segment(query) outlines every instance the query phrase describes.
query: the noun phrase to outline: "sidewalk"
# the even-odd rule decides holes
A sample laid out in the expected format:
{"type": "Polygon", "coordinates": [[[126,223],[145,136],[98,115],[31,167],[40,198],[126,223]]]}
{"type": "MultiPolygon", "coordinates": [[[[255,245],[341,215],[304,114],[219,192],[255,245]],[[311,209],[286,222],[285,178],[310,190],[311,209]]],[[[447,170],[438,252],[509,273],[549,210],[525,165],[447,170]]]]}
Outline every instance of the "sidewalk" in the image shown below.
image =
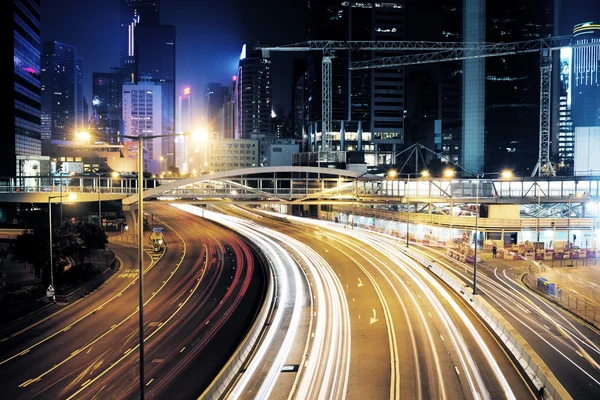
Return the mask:
{"type": "Polygon", "coordinates": [[[580,259],[570,267],[565,262],[562,267],[556,260],[553,267],[551,262],[545,261],[534,262],[533,260],[514,261],[510,260],[493,259],[491,253],[487,251],[481,251],[481,263],[489,265],[491,263],[514,268],[526,274],[522,281],[531,290],[571,312],[600,329],[600,259],[580,259]],[[548,281],[544,284],[555,284],[554,295],[546,293],[538,287],[538,278],[544,278],[548,281]]]}

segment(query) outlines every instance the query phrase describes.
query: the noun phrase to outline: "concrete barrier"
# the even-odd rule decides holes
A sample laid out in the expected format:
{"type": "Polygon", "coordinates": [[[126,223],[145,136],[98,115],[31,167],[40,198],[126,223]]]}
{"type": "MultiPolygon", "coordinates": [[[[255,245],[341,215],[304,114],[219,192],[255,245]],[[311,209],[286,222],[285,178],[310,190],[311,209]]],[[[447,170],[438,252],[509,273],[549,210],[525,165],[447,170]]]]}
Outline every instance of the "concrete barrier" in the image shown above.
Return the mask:
{"type": "Polygon", "coordinates": [[[256,244],[248,239],[247,242],[250,246],[255,247],[264,265],[269,265],[267,272],[268,276],[267,285],[266,300],[261,308],[255,321],[244,339],[236,351],[224,367],[217,376],[199,397],[198,400],[202,400],[209,399],[214,400],[222,398],[225,393],[236,379],[238,375],[254,350],[257,343],[267,327],[267,322],[270,318],[276,303],[276,288],[273,282],[275,282],[272,265],[268,260],[269,251],[256,244]]]}
{"type": "Polygon", "coordinates": [[[502,341],[523,369],[536,388],[543,393],[544,399],[550,400],[567,400],[572,398],[566,390],[543,361],[520,334],[513,328],[511,324],[484,299],[480,296],[473,296],[471,289],[464,285],[460,279],[452,273],[439,266],[433,261],[409,249],[402,249],[405,253],[423,265],[440,278],[471,305],[502,341]]]}

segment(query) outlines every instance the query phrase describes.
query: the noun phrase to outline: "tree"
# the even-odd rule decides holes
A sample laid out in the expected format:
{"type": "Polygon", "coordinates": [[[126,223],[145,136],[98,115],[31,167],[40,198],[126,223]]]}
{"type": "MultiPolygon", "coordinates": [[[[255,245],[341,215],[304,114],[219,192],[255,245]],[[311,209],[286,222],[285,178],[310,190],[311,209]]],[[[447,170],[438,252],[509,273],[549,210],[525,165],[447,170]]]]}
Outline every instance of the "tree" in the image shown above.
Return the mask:
{"type": "Polygon", "coordinates": [[[1,247],[3,248],[0,248],[0,266],[1,266],[10,253],[9,249],[5,247],[1,247]]]}
{"type": "MultiPolygon", "coordinates": [[[[66,223],[57,229],[53,229],[52,259],[54,270],[59,274],[66,264],[67,257],[75,257],[78,265],[83,263],[84,257],[88,255],[91,249],[103,248],[108,242],[106,234],[98,225],[85,222],[79,222],[74,224],[66,223]]],[[[27,262],[33,264],[36,277],[41,275],[46,284],[50,279],[49,262],[49,231],[48,226],[41,226],[33,230],[28,230],[17,237],[11,248],[14,259],[21,262],[27,262]]]]}
{"type": "Polygon", "coordinates": [[[80,222],[75,224],[66,224],[65,226],[76,234],[78,241],[78,246],[72,254],[77,254],[79,263],[83,262],[84,257],[90,254],[92,249],[104,249],[108,241],[107,236],[103,228],[98,225],[85,222],[80,222]]]}
{"type": "Polygon", "coordinates": [[[11,252],[13,255],[13,259],[20,262],[26,262],[32,264],[34,268],[34,273],[36,277],[40,277],[43,268],[49,258],[49,245],[48,226],[42,226],[32,230],[26,230],[24,233],[17,236],[15,241],[11,245],[11,252]]]}

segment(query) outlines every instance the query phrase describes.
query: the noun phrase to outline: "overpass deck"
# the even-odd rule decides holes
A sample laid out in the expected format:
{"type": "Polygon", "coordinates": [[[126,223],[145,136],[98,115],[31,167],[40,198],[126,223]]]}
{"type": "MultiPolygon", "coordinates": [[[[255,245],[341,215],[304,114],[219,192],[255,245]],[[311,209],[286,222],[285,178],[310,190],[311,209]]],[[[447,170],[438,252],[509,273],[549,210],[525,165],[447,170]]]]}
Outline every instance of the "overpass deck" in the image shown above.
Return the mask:
{"type": "MultiPolygon", "coordinates": [[[[415,179],[408,178],[392,179],[384,177],[362,174],[357,171],[311,167],[263,167],[220,172],[188,178],[143,178],[144,202],[171,201],[194,203],[232,202],[243,203],[328,204],[352,203],[373,204],[406,203],[420,202],[427,203],[467,203],[518,204],[576,202],[580,203],[597,202],[600,196],[600,176],[569,178],[548,177],[544,178],[480,179],[415,179]]],[[[107,200],[120,200],[125,204],[137,203],[137,177],[98,177],[94,175],[59,177],[42,176],[28,177],[0,177],[0,202],[21,202],[44,203],[51,196],[59,196],[74,192],[78,194],[76,202],[107,200]]]]}

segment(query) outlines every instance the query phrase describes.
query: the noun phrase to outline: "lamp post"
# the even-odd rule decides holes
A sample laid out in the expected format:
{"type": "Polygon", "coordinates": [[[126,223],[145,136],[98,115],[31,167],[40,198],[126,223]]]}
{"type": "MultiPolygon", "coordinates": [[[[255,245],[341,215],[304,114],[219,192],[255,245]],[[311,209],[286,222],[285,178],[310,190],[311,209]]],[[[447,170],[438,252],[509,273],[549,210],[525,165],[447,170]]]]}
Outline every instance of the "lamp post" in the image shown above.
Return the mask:
{"type": "MultiPolygon", "coordinates": [[[[453,218],[454,214],[453,207],[453,203],[452,190],[450,185],[450,222],[449,237],[451,246],[453,247],[454,245],[452,231],[453,233],[453,218]]],[[[450,179],[454,176],[455,172],[452,168],[448,168],[443,171],[443,176],[446,178],[450,179]]]]}
{"type": "Polygon", "coordinates": [[[541,188],[540,188],[538,183],[536,182],[537,193],[538,197],[537,214],[536,232],[537,240],[536,240],[539,244],[540,238],[540,223],[541,203],[541,188]]]}
{"type": "Polygon", "coordinates": [[[477,295],[476,286],[477,265],[478,247],[478,226],[479,204],[479,183],[480,175],[479,172],[476,176],[476,193],[475,216],[475,238],[474,259],[474,263],[473,286],[473,295],[477,295]]]}
{"type": "Polygon", "coordinates": [[[568,223],[567,230],[568,228],[567,243],[567,247],[570,251],[571,246],[570,237],[570,227],[571,207],[571,199],[572,193],[568,194],[568,223]]]}
{"type": "MultiPolygon", "coordinates": [[[[49,226],[49,235],[50,267],[50,279],[51,283],[50,284],[54,289],[53,270],[53,242],[52,237],[53,239],[52,224],[52,210],[51,203],[52,199],[57,198],[61,198],[61,211],[62,209],[62,199],[63,195],[62,194],[58,196],[48,196],[48,204],[49,226]]],[[[75,199],[75,194],[71,193],[71,194],[67,196],[71,199],[75,199]]],[[[57,301],[56,300],[55,294],[52,295],[53,301],[57,301]]],[[[62,217],[61,219],[61,226],[62,224],[62,217]]]]}
{"type": "Polygon", "coordinates": [[[98,212],[99,222],[99,226],[102,226],[101,206],[101,199],[100,180],[100,173],[99,171],[97,172],[98,178],[97,188],[98,194],[98,212]]]}
{"type": "Polygon", "coordinates": [[[143,307],[144,303],[143,296],[143,174],[144,168],[143,145],[143,140],[151,140],[156,138],[180,136],[188,136],[187,132],[180,134],[172,134],[149,136],[124,136],[125,138],[138,141],[138,175],[137,179],[138,205],[137,225],[138,231],[138,262],[139,284],[139,338],[140,360],[139,377],[140,395],[140,399],[144,400],[145,387],[144,374],[144,318],[143,307]]]}
{"type": "Polygon", "coordinates": [[[409,234],[410,214],[410,209],[409,194],[408,192],[410,184],[410,174],[408,174],[407,187],[407,193],[406,197],[407,201],[407,225],[406,244],[407,249],[409,246],[409,234]]]}

